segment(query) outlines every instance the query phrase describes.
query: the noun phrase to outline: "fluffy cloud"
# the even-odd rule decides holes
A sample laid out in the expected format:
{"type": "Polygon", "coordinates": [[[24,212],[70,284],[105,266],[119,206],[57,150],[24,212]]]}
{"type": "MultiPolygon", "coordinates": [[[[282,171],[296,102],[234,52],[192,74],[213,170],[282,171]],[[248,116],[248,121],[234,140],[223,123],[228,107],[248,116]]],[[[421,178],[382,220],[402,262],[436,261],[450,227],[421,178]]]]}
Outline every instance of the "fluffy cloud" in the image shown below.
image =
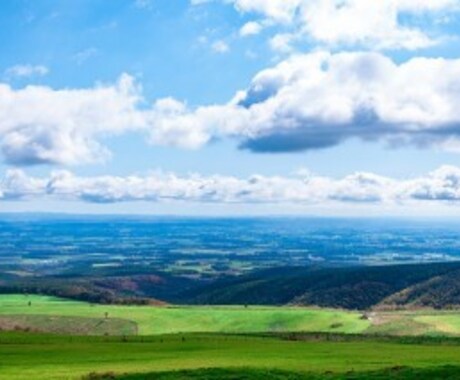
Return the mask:
{"type": "Polygon", "coordinates": [[[333,146],[351,138],[367,140],[385,140],[393,144],[413,144],[421,146],[439,146],[448,145],[449,149],[454,149],[460,136],[460,115],[457,110],[460,99],[460,60],[415,58],[399,65],[380,53],[314,53],[294,56],[274,67],[263,71],[256,75],[248,89],[239,93],[226,105],[203,107],[189,109],[183,104],[170,99],[165,103],[158,103],[157,109],[162,111],[156,117],[152,134],[155,142],[170,142],[179,136],[197,146],[214,138],[234,136],[240,139],[242,148],[260,152],[281,152],[323,148],[333,146]],[[165,136],[173,137],[165,141],[165,136]]]}
{"type": "Polygon", "coordinates": [[[26,165],[43,163],[72,165],[103,160],[110,156],[110,152],[101,144],[103,137],[132,132],[148,135],[148,141],[152,144],[196,149],[216,139],[229,138],[236,139],[242,148],[257,152],[286,152],[331,147],[349,139],[377,140],[396,145],[407,144],[458,151],[460,147],[460,115],[457,110],[460,103],[460,60],[451,59],[415,58],[399,64],[379,53],[318,53],[291,56],[274,67],[257,73],[247,90],[238,92],[225,104],[192,107],[173,98],[159,99],[150,106],[144,99],[140,88],[129,75],[123,75],[114,85],[98,85],[92,88],[55,90],[48,87],[30,86],[17,90],[0,83],[0,148],[6,161],[15,165],[26,165]]]}
{"type": "Polygon", "coordinates": [[[299,8],[303,2],[302,0],[230,0],[239,11],[244,12],[254,12],[259,13],[272,20],[281,23],[287,23],[292,22],[299,8]]]}
{"type": "Polygon", "coordinates": [[[439,169],[426,178],[420,178],[409,182],[406,191],[406,196],[420,200],[431,200],[454,201],[460,201],[460,167],[444,166],[439,169]]]}
{"type": "Polygon", "coordinates": [[[253,22],[248,22],[242,26],[239,32],[240,36],[244,37],[258,34],[262,31],[263,27],[260,23],[252,21],[253,22]]]}
{"type": "Polygon", "coordinates": [[[257,203],[280,203],[303,204],[343,203],[396,204],[427,202],[460,202],[460,167],[445,166],[425,176],[411,179],[394,179],[364,172],[352,174],[341,179],[335,179],[316,175],[306,172],[301,175],[284,177],[278,176],[271,177],[256,175],[246,178],[223,176],[209,176],[193,175],[182,177],[169,173],[158,173],[143,177],[137,176],[120,177],[114,176],[88,177],[79,177],[67,171],[54,172],[47,178],[36,178],[28,176],[20,170],[10,170],[0,182],[0,199],[7,200],[15,199],[45,197],[62,200],[81,201],[93,203],[109,203],[133,201],[149,201],[153,202],[176,201],[211,203],[240,203],[244,204],[257,203]]]}
{"type": "Polygon", "coordinates": [[[107,150],[97,141],[96,137],[106,134],[114,134],[145,126],[145,120],[139,108],[140,99],[140,89],[136,87],[131,77],[123,75],[115,85],[109,86],[100,85],[89,89],[70,89],[56,90],[41,86],[30,86],[16,90],[5,84],[0,84],[0,147],[7,162],[15,165],[49,163],[71,164],[84,163],[104,159],[108,154],[107,150]]]}
{"type": "Polygon", "coordinates": [[[48,181],[47,179],[34,178],[26,175],[23,171],[15,169],[10,169],[0,181],[0,199],[5,200],[11,200],[27,198],[31,198],[43,195],[48,181]]]}
{"type": "Polygon", "coordinates": [[[310,38],[317,42],[335,46],[339,44],[367,46],[376,49],[417,49],[436,44],[438,37],[427,33],[426,26],[427,17],[423,18],[418,16],[428,16],[431,25],[443,14],[457,10],[460,4],[459,0],[381,0],[377,1],[359,0],[223,0],[233,3],[237,10],[244,13],[253,13],[261,15],[268,23],[289,26],[298,39],[310,38]]]}

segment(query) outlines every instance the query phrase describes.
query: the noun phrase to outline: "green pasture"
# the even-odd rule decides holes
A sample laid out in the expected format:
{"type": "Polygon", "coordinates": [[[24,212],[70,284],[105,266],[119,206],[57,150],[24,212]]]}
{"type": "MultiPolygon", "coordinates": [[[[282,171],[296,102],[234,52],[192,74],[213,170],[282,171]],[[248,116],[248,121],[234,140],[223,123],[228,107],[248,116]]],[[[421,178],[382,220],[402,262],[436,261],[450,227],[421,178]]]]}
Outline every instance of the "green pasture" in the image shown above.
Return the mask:
{"type": "MultiPolygon", "coordinates": [[[[184,306],[170,307],[104,305],[92,305],[87,303],[60,299],[46,296],[5,295],[0,297],[0,316],[16,315],[66,317],[97,318],[102,320],[111,319],[131,321],[137,323],[137,330],[140,335],[149,335],[194,332],[218,332],[233,333],[256,332],[311,331],[317,332],[358,333],[362,332],[369,327],[369,322],[360,318],[361,314],[356,312],[302,308],[260,307],[214,307],[198,306],[188,307],[184,306]]],[[[94,335],[100,335],[97,329],[94,335]]],[[[40,331],[50,331],[45,328],[40,331]]],[[[92,330],[87,332],[92,335],[92,330]]]]}
{"type": "Polygon", "coordinates": [[[98,378],[97,374],[111,373],[121,378],[136,379],[158,378],[156,373],[162,372],[161,379],[195,379],[202,375],[222,372],[229,379],[351,379],[386,378],[417,379],[456,378],[459,373],[460,343],[440,336],[458,334],[460,330],[460,315],[455,312],[418,311],[414,312],[377,312],[369,314],[370,320],[362,319],[362,313],[323,309],[286,307],[239,307],[183,306],[171,307],[98,305],[43,296],[5,295],[0,297],[0,331],[0,379],[51,379],[69,379],[98,378]],[[393,338],[372,336],[367,334],[396,335],[435,335],[440,338],[393,338]],[[344,335],[290,334],[296,332],[346,333],[344,335]],[[262,336],[247,333],[267,333],[262,336]],[[36,334],[41,331],[53,334],[36,334]],[[354,377],[347,377],[350,370],[354,377]]]}
{"type": "MultiPolygon", "coordinates": [[[[116,375],[115,380],[204,380],[303,380],[455,380],[460,378],[460,367],[452,366],[438,366],[440,367],[424,368],[396,367],[372,371],[353,371],[345,373],[332,373],[328,372],[322,373],[284,371],[274,370],[240,369],[205,369],[191,370],[171,371],[158,373],[140,374],[116,375]]],[[[93,374],[87,377],[88,380],[108,380],[110,374],[105,374],[97,375],[93,374]]]]}
{"type": "Polygon", "coordinates": [[[73,337],[10,333],[1,333],[0,338],[0,378],[13,380],[26,379],[44,380],[59,379],[78,379],[90,372],[123,374],[206,368],[225,368],[272,369],[299,372],[323,373],[327,371],[342,373],[350,371],[367,371],[404,366],[419,368],[428,368],[446,365],[457,365],[460,355],[460,345],[407,344],[369,340],[331,341],[295,341],[249,336],[239,336],[212,334],[205,335],[184,334],[150,337],[129,337],[125,338],[105,337],[73,337]]]}

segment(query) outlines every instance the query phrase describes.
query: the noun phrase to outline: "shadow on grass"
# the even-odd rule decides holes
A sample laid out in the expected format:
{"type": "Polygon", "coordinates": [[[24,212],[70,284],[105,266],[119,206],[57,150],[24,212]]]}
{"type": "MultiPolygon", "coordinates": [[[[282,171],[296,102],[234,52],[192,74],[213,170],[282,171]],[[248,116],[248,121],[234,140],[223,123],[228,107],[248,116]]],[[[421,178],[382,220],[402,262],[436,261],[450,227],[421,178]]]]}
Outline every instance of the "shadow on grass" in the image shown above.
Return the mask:
{"type": "Polygon", "coordinates": [[[384,380],[388,379],[393,380],[455,380],[460,379],[460,366],[444,366],[440,367],[420,369],[408,367],[395,367],[382,370],[366,372],[349,372],[340,374],[331,372],[321,373],[301,373],[272,370],[236,369],[210,369],[188,370],[164,372],[144,374],[137,374],[115,375],[110,373],[104,374],[90,374],[82,379],[87,380],[185,380],[275,380],[384,380]]]}

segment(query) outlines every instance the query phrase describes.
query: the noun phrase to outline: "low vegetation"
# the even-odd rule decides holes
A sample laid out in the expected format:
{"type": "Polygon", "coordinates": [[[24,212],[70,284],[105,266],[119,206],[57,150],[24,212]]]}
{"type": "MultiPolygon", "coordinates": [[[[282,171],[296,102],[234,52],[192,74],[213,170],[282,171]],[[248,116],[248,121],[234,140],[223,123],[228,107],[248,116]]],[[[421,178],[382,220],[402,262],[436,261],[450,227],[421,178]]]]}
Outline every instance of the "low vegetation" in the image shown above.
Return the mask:
{"type": "Polygon", "coordinates": [[[460,367],[456,366],[443,366],[424,369],[405,367],[396,367],[375,371],[367,371],[363,372],[351,371],[344,373],[333,373],[329,371],[322,373],[307,373],[287,371],[269,370],[239,369],[209,369],[174,371],[156,373],[121,375],[118,376],[112,373],[102,374],[91,374],[85,377],[85,380],[108,380],[112,379],[121,380],[192,380],[198,379],[203,380],[299,380],[454,380],[460,378],[460,367]]]}
{"type": "Polygon", "coordinates": [[[405,336],[460,336],[460,312],[451,310],[414,310],[355,312],[342,310],[296,307],[234,306],[157,306],[101,305],[46,296],[4,295],[0,297],[0,330],[17,330],[78,335],[152,335],[197,332],[230,333],[250,333],[317,332],[405,336]]]}
{"type": "Polygon", "coordinates": [[[289,371],[299,373],[313,373],[319,375],[326,373],[343,374],[352,371],[361,373],[405,366],[420,369],[429,369],[434,367],[458,365],[460,346],[456,344],[448,344],[419,340],[413,343],[389,339],[380,341],[371,339],[366,340],[350,338],[342,341],[322,339],[318,336],[316,340],[291,340],[275,337],[237,336],[217,334],[181,334],[151,337],[76,337],[41,335],[18,333],[0,333],[0,357],[9,359],[3,361],[0,370],[0,378],[12,380],[32,379],[36,380],[69,379],[79,379],[92,373],[121,375],[133,373],[142,373],[215,368],[226,369],[246,368],[250,370],[275,371],[289,371]]]}
{"type": "Polygon", "coordinates": [[[160,379],[290,379],[357,379],[453,379],[459,376],[460,338],[448,338],[445,329],[450,326],[449,335],[460,334],[460,313],[435,311],[371,312],[365,314],[347,311],[293,307],[236,306],[232,307],[190,306],[177,307],[108,305],[98,305],[46,296],[5,295],[0,297],[0,328],[13,331],[0,331],[0,358],[9,358],[0,365],[0,378],[16,380],[25,379],[160,379]],[[422,336],[407,337],[389,336],[409,334],[422,336]]]}
{"type": "MultiPolygon", "coordinates": [[[[197,306],[165,307],[109,305],[98,305],[43,296],[5,295],[0,297],[0,316],[25,315],[34,317],[31,321],[42,321],[46,323],[49,319],[38,318],[39,316],[70,317],[88,318],[94,320],[106,319],[119,321],[124,320],[136,324],[138,333],[142,335],[188,332],[219,332],[234,333],[257,332],[308,331],[329,332],[358,333],[363,331],[369,327],[370,321],[361,318],[361,313],[333,310],[297,308],[261,307],[254,306],[216,307],[197,306]]],[[[49,331],[46,326],[38,327],[39,331],[49,331]]],[[[74,328],[72,327],[65,333],[72,333],[74,328]]],[[[37,325],[32,326],[37,330],[37,325]]]]}

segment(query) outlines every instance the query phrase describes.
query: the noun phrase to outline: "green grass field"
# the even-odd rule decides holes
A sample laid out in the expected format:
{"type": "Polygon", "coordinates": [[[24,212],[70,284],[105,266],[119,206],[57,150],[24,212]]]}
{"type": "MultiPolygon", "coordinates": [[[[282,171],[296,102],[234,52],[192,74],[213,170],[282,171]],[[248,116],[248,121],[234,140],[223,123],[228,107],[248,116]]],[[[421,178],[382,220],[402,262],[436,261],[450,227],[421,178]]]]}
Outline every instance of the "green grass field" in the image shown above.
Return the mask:
{"type": "Polygon", "coordinates": [[[349,371],[368,371],[401,366],[409,366],[417,368],[429,368],[444,365],[456,365],[460,356],[460,345],[405,344],[397,342],[370,341],[292,341],[269,338],[222,335],[195,335],[191,334],[150,337],[132,337],[124,339],[112,337],[66,337],[11,333],[1,333],[0,338],[0,379],[77,379],[92,372],[104,373],[111,372],[118,374],[129,373],[141,373],[187,369],[210,368],[241,368],[286,370],[301,373],[311,372],[321,374],[327,371],[342,373],[349,371]]]}
{"type": "Polygon", "coordinates": [[[7,295],[0,297],[0,330],[10,330],[0,332],[0,379],[81,379],[93,372],[92,378],[99,379],[96,374],[113,373],[117,379],[146,379],[150,378],[171,379],[281,379],[404,379],[460,379],[460,368],[456,366],[460,357],[460,341],[441,338],[397,338],[379,337],[368,334],[455,336],[460,330],[460,317],[458,313],[429,311],[372,313],[370,320],[361,319],[361,313],[323,309],[262,307],[166,307],[98,305],[43,296],[7,295]],[[323,332],[343,335],[310,335],[300,333],[323,332]],[[179,370],[192,372],[170,372],[179,370]]]}
{"type": "Polygon", "coordinates": [[[235,306],[229,307],[183,306],[158,307],[148,306],[91,305],[87,303],[44,296],[2,295],[0,299],[0,329],[11,330],[18,328],[41,332],[81,335],[151,335],[196,332],[239,333],[302,331],[309,332],[359,333],[393,335],[445,335],[460,336],[460,313],[456,311],[422,311],[376,312],[371,314],[370,320],[363,320],[360,313],[336,310],[288,307],[269,307],[251,306],[247,308],[235,306]]]}
{"type": "MultiPolygon", "coordinates": [[[[255,307],[160,307],[142,306],[92,305],[82,302],[72,301],[43,296],[6,295],[0,297],[0,316],[16,315],[66,317],[97,318],[104,320],[107,312],[108,319],[112,319],[131,321],[137,324],[137,330],[140,335],[145,335],[196,332],[224,332],[229,333],[262,332],[303,331],[326,332],[359,333],[369,328],[369,321],[361,320],[359,313],[341,311],[299,308],[255,307]]],[[[98,331],[88,330],[88,334],[99,335],[98,331]]],[[[39,330],[39,321],[33,325],[35,330],[39,330]]],[[[49,332],[44,324],[41,331],[49,332]]]]}

